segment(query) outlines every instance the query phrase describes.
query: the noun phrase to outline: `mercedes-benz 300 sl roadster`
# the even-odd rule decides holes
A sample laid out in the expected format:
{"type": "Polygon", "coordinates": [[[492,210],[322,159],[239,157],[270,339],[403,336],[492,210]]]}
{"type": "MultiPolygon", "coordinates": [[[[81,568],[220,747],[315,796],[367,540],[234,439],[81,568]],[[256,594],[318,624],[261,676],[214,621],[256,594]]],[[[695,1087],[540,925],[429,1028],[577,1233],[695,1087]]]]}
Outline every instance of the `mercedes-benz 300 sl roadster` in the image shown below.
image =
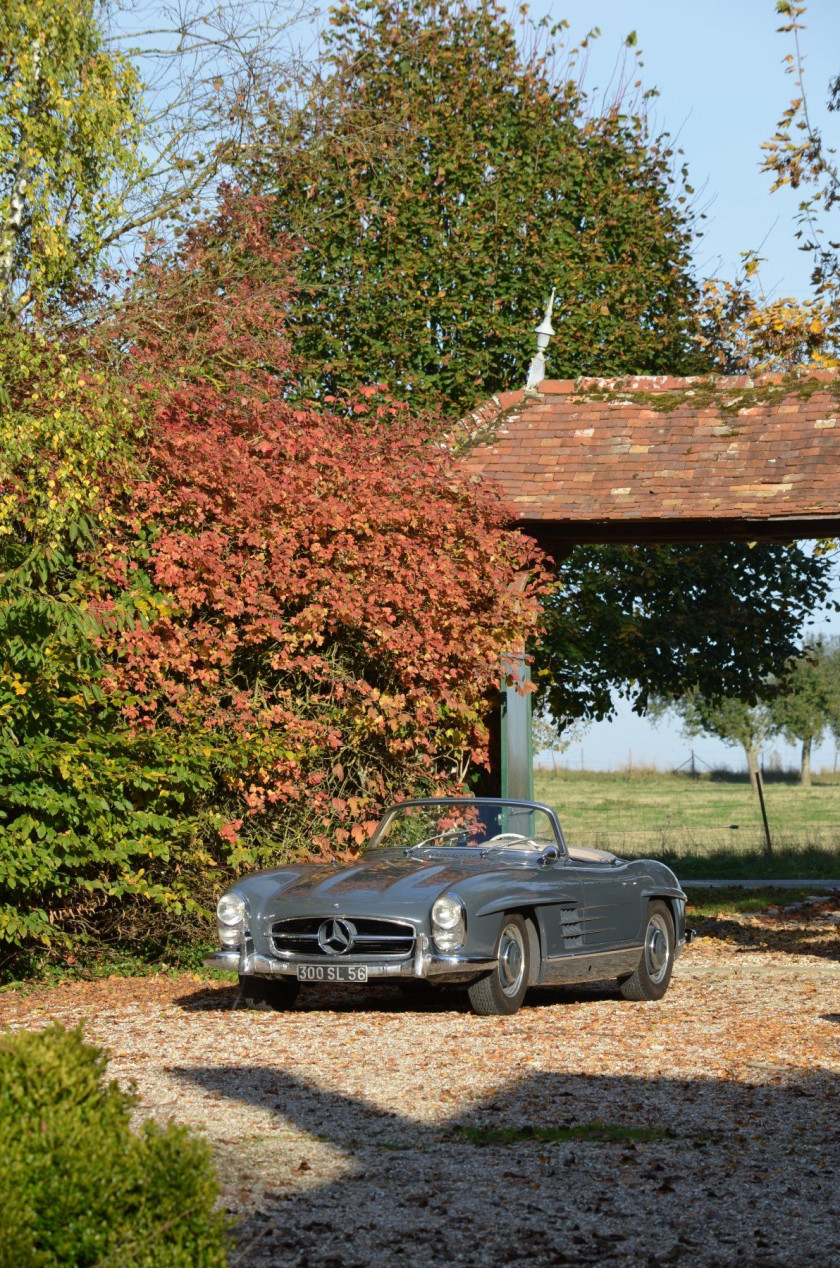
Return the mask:
{"type": "Polygon", "coordinates": [[[302,983],[358,984],[381,978],[416,990],[420,984],[464,985],[475,1013],[486,1015],[512,1014],[520,1007],[529,987],[614,979],[625,999],[658,1001],[668,989],[675,957],[692,935],[685,930],[686,897],[672,871],[653,860],[626,861],[608,852],[568,846],[554,810],[538,803],[500,799],[449,798],[407,801],[388,808],[359,859],[349,864],[301,863],[255,873],[236,882],[218,899],[217,914],[221,950],[204,961],[208,967],[238,971],[243,1004],[281,1009],[292,1006],[302,983]]]}

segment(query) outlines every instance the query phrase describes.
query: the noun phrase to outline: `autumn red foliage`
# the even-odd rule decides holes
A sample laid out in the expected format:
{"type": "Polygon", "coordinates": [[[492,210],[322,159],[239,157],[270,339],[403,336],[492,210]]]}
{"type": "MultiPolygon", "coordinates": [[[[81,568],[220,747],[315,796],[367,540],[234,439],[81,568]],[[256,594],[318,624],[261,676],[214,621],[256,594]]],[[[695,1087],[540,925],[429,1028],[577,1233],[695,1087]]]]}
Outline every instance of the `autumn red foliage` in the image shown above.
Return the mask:
{"type": "MultiPolygon", "coordinates": [[[[495,494],[465,477],[442,440],[441,421],[389,400],[376,388],[325,409],[292,407],[287,398],[295,363],[282,320],[291,288],[294,248],[263,237],[264,205],[231,198],[217,222],[193,233],[177,260],[149,268],[121,320],[120,337],[132,350],[124,371],[149,416],[143,476],[130,489],[119,536],[110,544],[108,574],[115,586],[139,596],[134,617],[111,640],[111,690],[124,698],[124,718],[134,728],[188,730],[218,756],[218,803],[226,813],[220,836],[235,846],[258,833],[297,849],[306,838],[323,851],[356,849],[387,798],[462,785],[470,766],[487,762],[487,716],[498,680],[499,653],[536,627],[540,574],[531,542],[505,528],[506,515],[495,494]],[[510,589],[522,570],[535,570],[523,594],[510,589]]],[[[249,857],[234,847],[233,861],[249,857]]]]}

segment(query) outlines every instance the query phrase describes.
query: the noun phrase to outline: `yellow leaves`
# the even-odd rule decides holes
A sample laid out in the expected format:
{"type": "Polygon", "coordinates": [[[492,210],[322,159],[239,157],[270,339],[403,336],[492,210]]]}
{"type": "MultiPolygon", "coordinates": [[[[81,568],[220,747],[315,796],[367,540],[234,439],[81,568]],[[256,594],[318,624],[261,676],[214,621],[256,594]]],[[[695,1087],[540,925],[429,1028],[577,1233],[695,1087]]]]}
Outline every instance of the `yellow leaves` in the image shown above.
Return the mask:
{"type": "Polygon", "coordinates": [[[7,686],[16,696],[21,697],[25,696],[29,689],[29,684],[23,681],[19,673],[15,672],[10,673],[7,665],[4,670],[0,675],[0,684],[7,686]]]}
{"type": "Polygon", "coordinates": [[[822,300],[800,302],[788,297],[767,303],[761,301],[747,284],[756,276],[760,259],[753,255],[745,255],[743,264],[744,278],[736,283],[712,282],[705,287],[703,303],[707,323],[726,339],[728,361],[748,371],[788,371],[802,365],[825,366],[836,364],[840,338],[840,316],[832,305],[822,300]]]}

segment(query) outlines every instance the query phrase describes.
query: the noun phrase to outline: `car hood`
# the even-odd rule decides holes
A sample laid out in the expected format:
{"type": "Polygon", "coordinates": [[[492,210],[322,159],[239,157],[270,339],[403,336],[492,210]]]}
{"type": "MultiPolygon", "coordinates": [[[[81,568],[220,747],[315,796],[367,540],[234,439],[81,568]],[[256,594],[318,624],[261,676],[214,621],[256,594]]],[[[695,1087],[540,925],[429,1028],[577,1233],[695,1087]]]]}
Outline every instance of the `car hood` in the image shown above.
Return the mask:
{"type": "Polygon", "coordinates": [[[466,878],[492,874],[509,868],[494,861],[491,866],[484,860],[432,860],[407,857],[401,852],[380,855],[343,868],[328,864],[294,865],[261,873],[238,882],[234,888],[249,899],[252,909],[270,910],[271,915],[288,912],[292,914],[327,913],[333,910],[351,914],[398,912],[417,907],[426,910],[437,895],[466,878]]]}

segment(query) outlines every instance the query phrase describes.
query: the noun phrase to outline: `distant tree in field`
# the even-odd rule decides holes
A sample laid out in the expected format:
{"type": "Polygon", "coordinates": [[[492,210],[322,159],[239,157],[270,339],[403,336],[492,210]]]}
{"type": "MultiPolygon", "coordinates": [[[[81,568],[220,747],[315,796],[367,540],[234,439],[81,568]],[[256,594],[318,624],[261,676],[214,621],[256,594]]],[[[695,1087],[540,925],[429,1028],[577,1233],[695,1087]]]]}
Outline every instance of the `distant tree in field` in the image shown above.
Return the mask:
{"type": "Polygon", "coordinates": [[[297,350],[309,368],[309,389],[315,395],[378,381],[414,401],[444,400],[456,412],[499,389],[522,385],[533,346],[532,329],[553,286],[557,287],[556,337],[548,353],[554,375],[687,372],[706,364],[696,346],[698,293],[690,257],[694,231],[685,172],[676,172],[670,141],[650,134],[643,104],[616,103],[599,115],[567,68],[557,70],[549,40],[531,28],[532,48],[522,51],[513,26],[496,0],[366,0],[332,10],[320,103],[267,137],[248,179],[276,198],[276,226],[305,240],[293,317],[297,350]]]}
{"type": "Polygon", "coordinates": [[[836,747],[840,747],[840,638],[834,637],[823,641],[820,646],[820,654],[818,666],[825,716],[825,726],[833,737],[836,747]]]}
{"type": "Polygon", "coordinates": [[[779,693],[771,702],[770,711],[775,729],[781,733],[787,742],[801,744],[800,783],[808,788],[811,784],[811,755],[813,745],[819,743],[832,718],[833,707],[835,667],[829,663],[833,655],[821,641],[812,641],[805,645],[801,656],[792,661],[783,679],[779,693]]]}
{"type": "Polygon", "coordinates": [[[671,706],[682,720],[685,734],[691,737],[703,734],[714,736],[730,746],[743,748],[746,757],[751,787],[755,790],[757,786],[760,750],[763,743],[775,729],[769,706],[761,700],[752,706],[739,698],[707,697],[696,693],[673,702],[671,706]]]}

